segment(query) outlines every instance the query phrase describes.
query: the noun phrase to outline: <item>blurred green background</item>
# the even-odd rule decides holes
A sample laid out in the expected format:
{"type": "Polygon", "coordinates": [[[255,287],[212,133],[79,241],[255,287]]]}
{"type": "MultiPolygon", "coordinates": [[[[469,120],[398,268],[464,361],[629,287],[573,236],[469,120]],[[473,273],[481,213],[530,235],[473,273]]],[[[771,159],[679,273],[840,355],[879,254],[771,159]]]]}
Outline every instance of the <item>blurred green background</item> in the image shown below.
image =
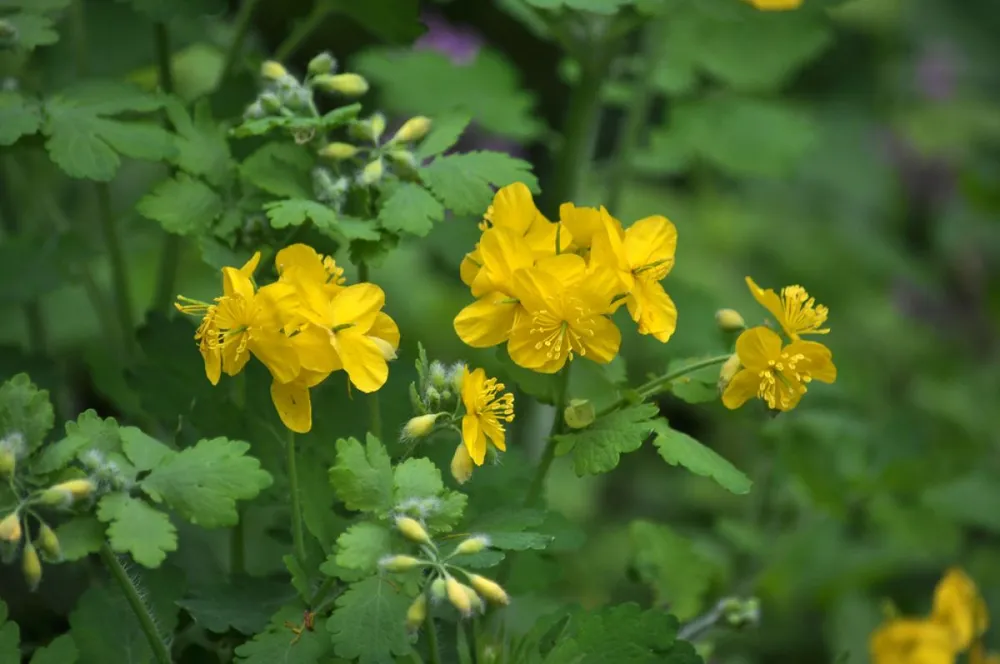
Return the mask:
{"type": "MultiPolygon", "coordinates": [[[[1000,297],[1000,6],[993,0],[867,0],[807,2],[800,11],[731,20],[723,0],[698,8],[678,0],[652,15],[634,13],[628,1],[591,3],[621,16],[581,11],[569,26],[592,36],[617,25],[622,35],[590,61],[580,63],[519,0],[337,3],[325,14],[309,0],[263,0],[253,18],[252,45],[259,58],[271,55],[307,21],[322,13],[285,63],[300,72],[313,54],[327,49],[373,84],[365,103],[384,110],[394,126],[413,115],[469,114],[475,122],[460,147],[507,150],[536,164],[543,212],[556,217],[557,154],[590,66],[601,73],[591,156],[571,194],[576,204],[605,205],[626,224],[650,213],[667,215],[680,231],[676,266],[664,284],[680,309],[678,332],[666,346],[626,331],[621,368],[635,384],[678,359],[726,351],[712,316],[718,307],[738,308],[752,325],[765,318],[744,285],[745,274],[767,288],[799,283],[830,309],[829,344],[840,374],[835,385],[815,387],[796,411],[771,420],[752,408],[730,413],[712,396],[665,396],[660,405],[672,424],[710,445],[755,479],[750,496],[732,497],[710,482],[657,461],[649,446],[630,455],[609,475],[579,479],[564,458],[556,461],[547,493],[550,503],[589,537],[556,556],[524,554],[511,583],[512,593],[545,595],[544,578],[555,594],[584,603],[675,600],[671,608],[689,620],[728,593],[757,594],[764,604],[759,628],[717,636],[711,661],[730,664],[867,661],[867,640],[888,597],[909,614],[926,611],[934,583],[947,565],[962,564],[979,583],[990,606],[1000,612],[1000,346],[997,335],[1000,297]],[[691,542],[675,546],[671,532],[691,542]]],[[[0,375],[24,371],[53,392],[59,415],[69,419],[88,406],[126,419],[142,410],[182,430],[177,414],[204,406],[198,427],[237,437],[232,418],[215,408],[185,321],[151,310],[140,333],[146,362],[124,374],[114,370],[115,351],[101,339],[92,293],[107,286],[108,272],[93,212],[94,201],[27,146],[8,151],[0,177],[4,197],[28,231],[0,242],[0,375]],[[37,300],[47,333],[43,349],[27,330],[25,303],[37,300]],[[83,262],[93,267],[97,283],[83,283],[73,268],[83,262]]],[[[470,297],[458,277],[458,263],[477,239],[476,219],[450,218],[423,240],[404,243],[372,270],[403,333],[403,348],[382,398],[390,431],[410,416],[406,393],[418,340],[436,358],[504,370],[493,351],[471,351],[460,344],[449,322],[470,297]]],[[[90,74],[155,81],[149,19],[122,2],[87,0],[88,42],[63,41],[35,52],[31,84],[58,89],[84,57],[90,74]]],[[[237,3],[188,0],[177,7],[174,64],[178,91],[189,100],[210,93],[216,117],[236,117],[256,92],[252,65],[218,91],[215,85],[237,3]]],[[[130,209],[164,173],[164,167],[131,161],[112,185],[116,209],[128,221],[127,249],[135,308],[149,310],[163,231],[130,209]]],[[[330,381],[317,391],[314,439],[325,440],[365,431],[343,381],[330,381]]],[[[527,476],[552,412],[521,407],[501,477],[527,476]]],[[[219,277],[191,245],[184,250],[180,292],[211,297],[219,277]]],[[[44,586],[40,598],[11,609],[27,632],[48,630],[21,620],[72,603],[70,584],[44,586]]],[[[282,545],[260,545],[249,563],[262,573],[279,568],[282,545]]],[[[191,533],[179,556],[202,554],[191,539],[203,538],[209,558],[223,559],[208,535],[191,533]]],[[[598,398],[584,368],[574,378],[570,393],[598,398]]],[[[252,399],[267,400],[263,370],[247,376],[252,399]]],[[[250,508],[252,522],[265,531],[274,510],[250,508]]],[[[451,445],[428,452],[446,465],[451,445]]],[[[525,621],[545,603],[524,601],[525,621]]]]}

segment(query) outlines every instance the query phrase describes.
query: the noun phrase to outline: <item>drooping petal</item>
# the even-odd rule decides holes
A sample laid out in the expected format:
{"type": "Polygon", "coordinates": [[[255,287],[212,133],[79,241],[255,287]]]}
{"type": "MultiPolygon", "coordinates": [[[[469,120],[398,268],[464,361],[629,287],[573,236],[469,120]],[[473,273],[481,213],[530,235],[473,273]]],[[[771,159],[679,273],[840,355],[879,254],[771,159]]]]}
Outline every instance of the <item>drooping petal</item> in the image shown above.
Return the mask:
{"type": "Polygon", "coordinates": [[[533,200],[532,194],[528,187],[522,182],[516,182],[499,189],[495,194],[491,208],[491,221],[494,226],[509,229],[522,236],[537,219],[548,221],[537,208],[533,200]]]}
{"type": "MultiPolygon", "coordinates": [[[[221,367],[223,372],[230,376],[235,376],[243,369],[250,358],[251,354],[241,338],[230,338],[227,344],[221,348],[221,367]]],[[[247,333],[240,333],[239,337],[245,337],[247,333]]]]}
{"type": "Polygon", "coordinates": [[[485,295],[461,310],[453,322],[456,333],[465,344],[475,348],[488,348],[502,343],[508,339],[513,326],[519,305],[503,293],[495,292],[485,295]]]}
{"type": "Polygon", "coordinates": [[[577,207],[572,203],[565,203],[560,206],[559,212],[561,223],[570,230],[573,237],[573,246],[579,249],[590,248],[595,234],[602,230],[603,223],[600,211],[596,208],[586,207],[577,207]]]}
{"type": "Polygon", "coordinates": [[[522,268],[530,267],[533,262],[532,252],[522,236],[507,228],[497,227],[483,232],[479,250],[483,267],[477,274],[471,286],[472,295],[478,297],[488,292],[497,291],[510,292],[514,272],[522,268]]]}
{"type": "Polygon", "coordinates": [[[302,327],[295,335],[290,337],[289,341],[298,356],[300,365],[305,370],[322,373],[329,373],[341,369],[342,365],[340,358],[331,341],[331,333],[329,329],[315,325],[309,324],[302,327]]]}
{"type": "Polygon", "coordinates": [[[663,343],[667,342],[677,328],[677,307],[658,281],[637,281],[631,294],[626,300],[630,314],[637,324],[640,334],[653,336],[663,343]]]}
{"type": "Polygon", "coordinates": [[[375,321],[369,330],[368,335],[382,340],[389,344],[394,351],[399,348],[400,340],[400,330],[394,319],[384,312],[380,311],[377,315],[375,321]]]}
{"type": "Polygon", "coordinates": [[[616,274],[622,285],[622,292],[630,292],[634,285],[634,280],[623,244],[623,233],[620,223],[615,219],[602,207],[600,211],[602,226],[593,235],[589,263],[591,269],[601,268],[609,270],[616,274]]]}
{"type": "Polygon", "coordinates": [[[248,301],[252,300],[254,296],[254,288],[250,275],[245,274],[242,270],[231,267],[222,268],[224,294],[227,296],[239,295],[248,301]]]}
{"type": "Polygon", "coordinates": [[[761,371],[769,368],[768,361],[776,359],[781,355],[782,341],[779,335],[766,327],[758,326],[742,332],[736,343],[736,351],[743,365],[753,371],[761,371]]]}
{"type": "Polygon", "coordinates": [[[583,356],[590,360],[602,364],[607,364],[617,355],[621,342],[621,334],[619,328],[609,319],[603,316],[595,316],[590,322],[590,329],[594,333],[590,336],[584,336],[582,342],[586,352],[583,356]]]}
{"type": "Polygon", "coordinates": [[[481,466],[485,460],[486,446],[486,439],[484,434],[481,429],[479,419],[474,415],[466,414],[462,420],[462,437],[465,447],[473,461],[477,466],[481,466]]]}
{"type": "Polygon", "coordinates": [[[747,401],[757,396],[760,387],[761,379],[757,372],[743,369],[735,374],[723,392],[722,397],[723,404],[730,409],[737,409],[747,401]]]}
{"type": "Polygon", "coordinates": [[[326,283],[329,275],[323,265],[322,257],[310,246],[299,243],[286,247],[278,252],[275,258],[275,266],[281,280],[286,281],[297,279],[307,280],[317,285],[322,285],[326,283]]]}
{"type": "Polygon", "coordinates": [[[463,258],[460,265],[460,276],[464,284],[471,287],[477,275],[482,267],[482,257],[477,247],[474,251],[467,254],[463,258]]]}
{"type": "Polygon", "coordinates": [[[221,375],[222,360],[220,352],[217,348],[208,348],[203,346],[200,350],[205,366],[206,376],[213,385],[217,385],[220,379],[221,375]]]}
{"type": "Polygon", "coordinates": [[[352,384],[363,392],[368,393],[375,392],[384,385],[388,377],[388,365],[380,347],[362,332],[355,328],[349,328],[334,334],[337,350],[347,374],[352,384]]]}
{"type": "Polygon", "coordinates": [[[784,327],[785,319],[785,315],[784,308],[778,294],[772,289],[762,289],[755,283],[751,277],[747,276],[745,279],[751,293],[757,302],[767,310],[774,317],[775,321],[784,327]]]}
{"type": "Polygon", "coordinates": [[[299,356],[288,337],[278,330],[260,329],[253,332],[249,344],[249,349],[269,370],[273,378],[279,382],[285,383],[293,381],[297,376],[301,368],[299,356]]]}
{"type": "Polygon", "coordinates": [[[308,433],[311,429],[311,402],[309,390],[305,385],[296,381],[288,383],[281,383],[273,380],[270,390],[272,400],[282,422],[289,429],[297,433],[308,433]]]}
{"type": "Polygon", "coordinates": [[[804,355],[808,363],[803,367],[813,379],[826,383],[834,383],[838,373],[832,359],[832,353],[826,346],[818,342],[804,341],[795,341],[787,347],[786,352],[792,355],[799,354],[804,355]]]}
{"type": "Polygon", "coordinates": [[[331,301],[332,317],[331,328],[336,328],[343,325],[350,325],[353,329],[362,333],[367,333],[375,322],[378,313],[385,304],[385,292],[377,285],[370,283],[359,283],[343,288],[331,301]]]}
{"type": "Polygon", "coordinates": [[[656,215],[644,218],[637,221],[626,230],[623,244],[627,259],[633,271],[652,266],[658,279],[666,275],[673,266],[677,243],[677,229],[666,217],[656,215]]]}

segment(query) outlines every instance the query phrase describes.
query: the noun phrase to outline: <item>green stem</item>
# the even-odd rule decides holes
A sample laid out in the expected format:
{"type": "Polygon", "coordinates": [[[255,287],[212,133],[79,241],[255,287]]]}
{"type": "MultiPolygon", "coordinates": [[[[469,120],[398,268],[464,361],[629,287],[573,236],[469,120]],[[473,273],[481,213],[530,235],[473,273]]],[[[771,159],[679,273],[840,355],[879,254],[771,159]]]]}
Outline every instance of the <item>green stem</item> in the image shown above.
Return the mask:
{"type": "Polygon", "coordinates": [[[318,29],[331,12],[330,3],[317,3],[311,12],[303,21],[299,22],[289,35],[279,46],[275,52],[274,59],[280,61],[285,61],[296,52],[314,31],[318,29]]]}
{"type": "MultiPolygon", "coordinates": [[[[366,395],[370,419],[370,433],[381,440],[382,432],[382,427],[380,401],[377,392],[372,392],[366,395]]],[[[364,283],[369,281],[370,277],[369,268],[367,264],[363,262],[359,262],[357,266],[359,283],[364,283]]]]}
{"type": "Polygon", "coordinates": [[[133,325],[134,321],[126,263],[122,246],[111,205],[110,186],[106,183],[96,183],[100,222],[111,265],[115,310],[122,336],[123,346],[126,358],[131,358],[134,345],[133,325]]]}
{"type": "MultiPolygon", "coordinates": [[[[635,390],[635,395],[642,401],[663,391],[668,387],[670,383],[679,378],[704,368],[725,363],[732,355],[726,354],[705,359],[680,368],[664,375],[653,379],[642,385],[635,390]]],[[[612,404],[599,411],[596,417],[601,417],[630,403],[634,400],[627,397],[622,397],[612,404]]]]}
{"type": "Polygon", "coordinates": [[[429,610],[425,619],[425,628],[428,640],[429,660],[430,664],[441,664],[442,660],[436,631],[432,615],[429,610]]]}
{"type": "Polygon", "coordinates": [[[661,56],[662,45],[664,41],[656,29],[656,24],[651,24],[643,32],[639,57],[642,63],[642,69],[634,85],[634,92],[618,137],[616,151],[608,175],[608,188],[605,204],[608,209],[614,211],[618,209],[625,185],[631,172],[632,158],[639,139],[639,135],[647,120],[654,95],[653,77],[661,56]]]}
{"type": "Polygon", "coordinates": [[[245,510],[242,506],[238,506],[238,522],[233,527],[230,532],[230,576],[232,577],[244,575],[246,570],[245,563],[245,510]]]}
{"type": "MultiPolygon", "coordinates": [[[[154,293],[153,304],[154,311],[171,312],[171,304],[174,299],[182,247],[182,237],[168,232],[164,239],[161,253],[160,266],[154,293]]],[[[154,40],[160,89],[168,95],[174,92],[174,81],[172,69],[172,52],[169,32],[165,23],[158,22],[154,24],[154,40]]]]}
{"type": "Polygon", "coordinates": [[[319,605],[325,598],[333,588],[337,581],[335,577],[327,577],[321,584],[309,599],[308,603],[309,609],[316,610],[319,605]]]}
{"type": "Polygon", "coordinates": [[[155,659],[158,664],[171,664],[172,662],[170,654],[156,627],[153,617],[149,609],[144,603],[137,589],[129,577],[117,556],[106,542],[101,545],[100,554],[102,560],[117,583],[137,618],[151,648],[155,659]]]}
{"type": "Polygon", "coordinates": [[[291,523],[294,551],[300,563],[305,564],[306,556],[300,491],[298,479],[295,437],[295,433],[289,430],[287,441],[287,472],[290,486],[291,498],[291,523]]]}
{"type": "Polygon", "coordinates": [[[253,13],[260,0],[244,0],[239,9],[235,21],[235,33],[226,53],[221,73],[220,80],[223,80],[229,76],[242,52],[243,46],[250,26],[253,13]]]}
{"type": "Polygon", "coordinates": [[[558,378],[554,419],[537,469],[525,497],[525,505],[530,507],[537,503],[543,491],[547,475],[555,457],[556,437],[562,430],[569,379],[570,364],[568,362],[560,372],[558,378]]]}
{"type": "MultiPolygon", "coordinates": [[[[34,354],[43,355],[47,344],[47,337],[45,321],[40,304],[37,299],[24,303],[22,307],[27,329],[29,346],[34,354]]],[[[5,235],[13,238],[19,235],[21,230],[18,220],[18,213],[12,201],[9,197],[5,183],[11,171],[7,158],[4,158],[4,170],[0,174],[0,221],[5,235]]]]}

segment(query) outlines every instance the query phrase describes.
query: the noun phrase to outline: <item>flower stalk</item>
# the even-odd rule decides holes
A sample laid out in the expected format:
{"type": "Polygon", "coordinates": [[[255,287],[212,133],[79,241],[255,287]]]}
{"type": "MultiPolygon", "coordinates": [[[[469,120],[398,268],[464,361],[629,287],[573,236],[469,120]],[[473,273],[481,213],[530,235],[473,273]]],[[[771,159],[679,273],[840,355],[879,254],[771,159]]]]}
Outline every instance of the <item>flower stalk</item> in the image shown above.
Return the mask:
{"type": "Polygon", "coordinates": [[[116,555],[106,541],[101,547],[100,552],[101,559],[120,588],[139,622],[141,628],[153,652],[154,657],[157,664],[171,664],[172,660],[168,648],[159,634],[153,617],[149,609],[140,596],[138,591],[116,555]]]}
{"type": "Polygon", "coordinates": [[[288,430],[286,450],[287,456],[287,471],[290,488],[291,500],[291,527],[295,554],[300,563],[305,563],[306,557],[301,500],[297,469],[296,446],[295,432],[288,430]]]}

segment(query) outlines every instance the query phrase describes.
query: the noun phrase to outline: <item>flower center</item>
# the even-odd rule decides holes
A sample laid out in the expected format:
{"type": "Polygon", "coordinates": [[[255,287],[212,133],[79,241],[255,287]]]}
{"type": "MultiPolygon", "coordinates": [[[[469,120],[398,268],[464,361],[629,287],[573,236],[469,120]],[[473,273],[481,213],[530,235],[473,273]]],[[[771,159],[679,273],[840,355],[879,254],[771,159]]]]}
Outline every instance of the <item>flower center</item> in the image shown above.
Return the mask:
{"type": "Polygon", "coordinates": [[[584,338],[596,335],[592,323],[593,312],[576,299],[571,299],[567,304],[568,315],[564,317],[544,309],[531,314],[533,326],[530,330],[530,335],[540,337],[533,346],[537,350],[546,349],[546,357],[551,360],[566,354],[572,359],[574,354],[586,356],[586,347],[583,342],[584,338]]]}
{"type": "Polygon", "coordinates": [[[498,382],[496,378],[486,380],[480,393],[477,398],[476,407],[477,415],[494,418],[502,430],[503,426],[498,423],[502,421],[510,422],[514,420],[513,395],[509,393],[502,393],[505,388],[503,383],[498,382]]]}
{"type": "Polygon", "coordinates": [[[793,398],[805,394],[807,390],[806,386],[812,379],[807,367],[801,366],[802,361],[806,359],[804,354],[792,354],[783,351],[777,359],[768,360],[768,368],[759,372],[760,383],[758,389],[758,397],[767,403],[768,407],[772,409],[788,409],[793,404],[793,398]]]}
{"type": "Polygon", "coordinates": [[[816,305],[814,298],[810,297],[806,290],[796,284],[782,289],[781,294],[785,320],[790,330],[797,334],[805,332],[824,333],[828,331],[819,328],[826,322],[828,315],[828,308],[822,305],[816,305]]]}

